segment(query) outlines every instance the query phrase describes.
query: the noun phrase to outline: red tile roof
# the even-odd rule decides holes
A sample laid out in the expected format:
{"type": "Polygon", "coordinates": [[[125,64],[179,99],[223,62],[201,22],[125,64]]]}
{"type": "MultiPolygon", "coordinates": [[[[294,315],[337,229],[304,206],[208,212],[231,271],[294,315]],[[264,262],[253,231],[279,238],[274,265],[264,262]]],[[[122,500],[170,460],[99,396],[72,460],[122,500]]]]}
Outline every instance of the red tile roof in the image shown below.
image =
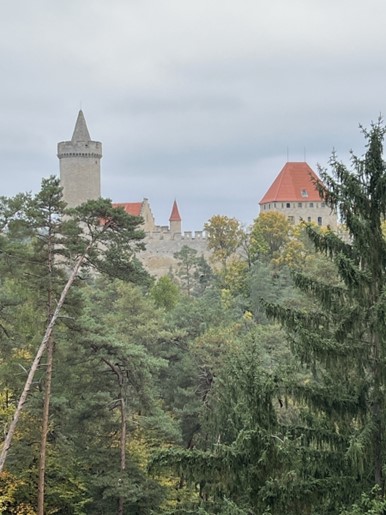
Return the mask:
{"type": "Polygon", "coordinates": [[[134,202],[130,203],[113,203],[112,206],[115,207],[123,207],[126,212],[131,215],[136,216],[141,216],[142,204],[144,203],[140,202],[134,202]]]}
{"type": "Polygon", "coordinates": [[[266,193],[261,200],[259,204],[265,204],[269,202],[290,201],[304,202],[311,201],[320,201],[321,199],[313,181],[320,180],[316,174],[306,162],[287,162],[266,193]]]}
{"type": "Polygon", "coordinates": [[[169,220],[170,222],[175,221],[181,222],[181,216],[180,216],[176,200],[175,200],[173,204],[172,211],[169,220]]]}

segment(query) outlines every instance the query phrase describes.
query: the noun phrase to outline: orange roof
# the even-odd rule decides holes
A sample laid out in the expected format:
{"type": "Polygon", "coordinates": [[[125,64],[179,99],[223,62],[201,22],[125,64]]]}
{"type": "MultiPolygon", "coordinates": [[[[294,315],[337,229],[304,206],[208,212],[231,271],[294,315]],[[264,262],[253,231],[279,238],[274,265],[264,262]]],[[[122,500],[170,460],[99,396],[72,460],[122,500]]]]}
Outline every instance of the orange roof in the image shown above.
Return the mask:
{"type": "Polygon", "coordinates": [[[172,211],[169,219],[170,223],[172,221],[176,221],[180,222],[181,220],[181,216],[180,216],[176,200],[175,200],[173,204],[172,211]]]}
{"type": "Polygon", "coordinates": [[[144,203],[140,202],[134,202],[130,203],[113,203],[112,206],[115,207],[123,207],[126,212],[131,215],[136,216],[141,216],[142,204],[144,203]]]}
{"type": "Polygon", "coordinates": [[[301,202],[314,201],[320,201],[321,197],[313,181],[321,181],[316,174],[306,162],[287,162],[282,169],[266,193],[261,200],[259,204],[264,204],[269,202],[290,201],[297,201],[301,202]]]}

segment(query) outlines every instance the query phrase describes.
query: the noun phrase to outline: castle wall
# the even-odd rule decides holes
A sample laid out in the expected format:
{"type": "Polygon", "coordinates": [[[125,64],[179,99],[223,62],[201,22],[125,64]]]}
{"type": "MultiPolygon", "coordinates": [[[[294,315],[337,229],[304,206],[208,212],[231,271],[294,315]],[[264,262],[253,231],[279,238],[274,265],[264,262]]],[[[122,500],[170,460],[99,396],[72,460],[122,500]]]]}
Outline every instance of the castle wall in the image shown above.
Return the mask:
{"type": "Polygon", "coordinates": [[[174,257],[175,253],[180,251],[183,246],[187,246],[197,251],[197,257],[204,256],[205,259],[209,259],[210,253],[207,247],[207,241],[203,236],[202,231],[196,231],[200,236],[193,239],[191,231],[183,234],[176,238],[169,237],[164,234],[162,239],[160,232],[155,238],[154,235],[147,235],[145,239],[146,249],[137,256],[141,261],[146,269],[154,276],[159,277],[166,275],[171,271],[175,272],[177,268],[177,261],[174,257]],[[188,234],[191,236],[186,236],[188,234]]]}
{"type": "Polygon", "coordinates": [[[145,198],[143,201],[141,211],[141,217],[143,218],[144,222],[142,226],[143,230],[147,233],[149,233],[153,232],[156,228],[155,224],[155,220],[149,205],[148,199],[145,198]]]}

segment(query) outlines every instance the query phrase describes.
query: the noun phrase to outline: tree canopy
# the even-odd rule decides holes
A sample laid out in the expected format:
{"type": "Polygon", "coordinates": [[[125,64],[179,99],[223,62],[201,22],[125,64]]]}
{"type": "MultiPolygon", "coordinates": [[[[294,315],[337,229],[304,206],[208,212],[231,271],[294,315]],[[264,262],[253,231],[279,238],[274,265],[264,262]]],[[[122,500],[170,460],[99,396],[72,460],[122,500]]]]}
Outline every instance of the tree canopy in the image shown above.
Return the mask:
{"type": "Polygon", "coordinates": [[[348,167],[333,153],[327,169],[321,169],[320,194],[329,207],[339,213],[341,224],[337,231],[308,224],[291,227],[280,213],[261,213],[250,228],[243,229],[239,221],[218,214],[205,224],[212,256],[208,261],[186,245],[175,256],[178,265],[166,276],[156,279],[145,272],[136,256],[144,244],[141,221],[101,198],[68,211],[62,201],[59,180],[46,178],[38,195],[24,194],[0,199],[0,419],[4,435],[1,450],[5,457],[0,475],[0,512],[27,515],[42,513],[144,515],[229,514],[382,515],[385,511],[386,342],[385,295],[386,253],[385,226],[386,200],[386,166],[382,155],[385,128],[381,120],[362,130],[366,142],[363,156],[352,155],[348,167]],[[11,443],[7,436],[18,412],[11,443]]]}

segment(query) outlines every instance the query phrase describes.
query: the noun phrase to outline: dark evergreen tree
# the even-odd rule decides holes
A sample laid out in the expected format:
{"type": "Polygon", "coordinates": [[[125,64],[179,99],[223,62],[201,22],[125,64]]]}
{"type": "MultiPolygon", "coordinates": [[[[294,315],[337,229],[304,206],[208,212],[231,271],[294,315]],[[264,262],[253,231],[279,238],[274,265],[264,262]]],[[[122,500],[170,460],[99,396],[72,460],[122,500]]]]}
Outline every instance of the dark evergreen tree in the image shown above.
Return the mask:
{"type": "Polygon", "coordinates": [[[142,248],[143,231],[138,229],[141,219],[129,216],[122,209],[113,209],[110,202],[105,200],[92,201],[70,212],[65,210],[59,180],[53,176],[42,182],[42,189],[35,197],[19,195],[13,199],[2,199],[0,215],[4,232],[1,241],[3,245],[2,265],[5,270],[9,262],[13,262],[13,267],[9,266],[11,271],[17,266],[14,276],[20,284],[20,291],[30,292],[27,305],[34,310],[29,322],[25,348],[35,354],[36,336],[46,333],[35,356],[6,437],[1,454],[1,467],[3,467],[18,418],[34,380],[40,382],[42,376],[41,388],[44,392],[43,416],[35,419],[42,420],[38,490],[38,513],[44,513],[45,470],[48,436],[55,431],[49,424],[55,336],[53,329],[59,314],[59,309],[63,311],[57,325],[77,326],[72,322],[80,313],[70,287],[77,282],[79,269],[83,264],[83,269],[92,266],[105,273],[127,279],[146,279],[147,275],[135,259],[135,248],[142,248]],[[39,370],[39,364],[46,349],[47,359],[44,367],[39,370]]]}
{"type": "Polygon", "coordinates": [[[100,279],[84,290],[86,308],[79,322],[83,329],[81,334],[62,351],[62,367],[59,373],[64,403],[62,416],[57,429],[73,442],[73,451],[78,459],[77,482],[83,485],[89,513],[149,514],[159,512],[159,505],[165,494],[163,487],[146,473],[147,455],[152,447],[166,445],[179,440],[179,432],[171,417],[161,408],[159,375],[162,369],[166,368],[167,362],[159,356],[159,340],[166,337],[162,321],[152,302],[144,296],[138,287],[118,281],[112,282],[100,279]]]}
{"type": "Polygon", "coordinates": [[[293,394],[298,403],[300,415],[299,423],[293,427],[293,434],[303,442],[304,461],[301,471],[301,486],[314,494],[309,497],[312,513],[339,513],[340,504],[349,506],[361,491],[368,491],[375,483],[383,496],[385,484],[383,468],[385,460],[386,319],[385,286],[386,262],[386,243],[381,229],[386,215],[386,168],[383,155],[384,124],[380,121],[363,132],[367,143],[364,157],[351,157],[352,166],[349,170],[333,153],[330,163],[333,175],[321,170],[323,182],[317,185],[324,200],[332,209],[337,209],[347,232],[340,236],[331,231],[321,232],[308,224],[307,232],[318,252],[326,254],[335,264],[340,283],[333,284],[327,279],[297,274],[294,279],[298,287],[317,303],[317,308],[298,310],[266,303],[267,313],[281,322],[286,326],[294,351],[309,368],[309,379],[294,386],[293,394]]]}

